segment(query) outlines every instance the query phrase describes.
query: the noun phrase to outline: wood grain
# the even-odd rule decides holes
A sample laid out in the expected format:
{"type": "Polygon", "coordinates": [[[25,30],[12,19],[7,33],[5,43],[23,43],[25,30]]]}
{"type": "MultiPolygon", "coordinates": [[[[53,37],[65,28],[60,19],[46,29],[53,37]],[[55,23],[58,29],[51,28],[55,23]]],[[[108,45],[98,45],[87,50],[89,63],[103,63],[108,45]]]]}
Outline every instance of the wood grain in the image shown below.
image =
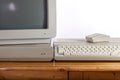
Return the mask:
{"type": "Polygon", "coordinates": [[[69,72],[69,80],[83,80],[83,72],[69,72]]]}
{"type": "Polygon", "coordinates": [[[115,80],[115,72],[83,72],[83,79],[86,80],[115,80]]]}
{"type": "Polygon", "coordinates": [[[48,72],[44,71],[2,71],[0,72],[1,74],[1,78],[4,78],[4,80],[68,80],[68,73],[66,72],[56,72],[52,71],[50,72],[46,71],[48,72]]]}
{"type": "Polygon", "coordinates": [[[33,70],[48,71],[120,71],[120,62],[0,62],[0,71],[15,70],[33,70]]]}
{"type": "Polygon", "coordinates": [[[69,77],[69,80],[120,80],[120,62],[0,62],[0,80],[68,80],[69,77]]]}

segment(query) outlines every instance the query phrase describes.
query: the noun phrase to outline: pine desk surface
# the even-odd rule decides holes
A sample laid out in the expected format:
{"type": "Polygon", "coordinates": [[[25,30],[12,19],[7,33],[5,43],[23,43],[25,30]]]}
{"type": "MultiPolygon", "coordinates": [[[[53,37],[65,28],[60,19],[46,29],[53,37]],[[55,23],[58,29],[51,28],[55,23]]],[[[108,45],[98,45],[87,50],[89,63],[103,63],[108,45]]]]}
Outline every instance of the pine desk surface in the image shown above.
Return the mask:
{"type": "Polygon", "coordinates": [[[0,62],[0,71],[9,71],[13,70],[11,71],[18,70],[28,70],[37,71],[35,70],[42,71],[120,71],[120,62],[0,62]]]}

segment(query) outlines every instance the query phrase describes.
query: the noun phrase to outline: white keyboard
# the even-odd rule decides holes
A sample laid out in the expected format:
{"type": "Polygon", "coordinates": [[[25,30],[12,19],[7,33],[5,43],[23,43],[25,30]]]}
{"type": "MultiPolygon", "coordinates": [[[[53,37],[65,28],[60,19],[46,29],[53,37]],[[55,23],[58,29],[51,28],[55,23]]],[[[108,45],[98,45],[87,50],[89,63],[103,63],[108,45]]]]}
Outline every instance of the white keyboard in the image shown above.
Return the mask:
{"type": "Polygon", "coordinates": [[[95,43],[89,43],[84,40],[69,40],[65,39],[67,40],[59,40],[55,42],[54,43],[55,60],[59,60],[64,61],[68,60],[72,61],[75,60],[107,60],[111,61],[116,60],[120,60],[120,42],[116,41],[111,42],[95,43]]]}

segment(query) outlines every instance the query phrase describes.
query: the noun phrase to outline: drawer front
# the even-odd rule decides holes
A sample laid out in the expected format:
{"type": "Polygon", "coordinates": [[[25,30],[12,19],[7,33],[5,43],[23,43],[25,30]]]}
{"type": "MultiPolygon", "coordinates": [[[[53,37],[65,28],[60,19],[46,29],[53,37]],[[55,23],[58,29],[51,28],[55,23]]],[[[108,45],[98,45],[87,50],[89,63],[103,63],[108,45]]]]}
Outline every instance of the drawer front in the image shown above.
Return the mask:
{"type": "Polygon", "coordinates": [[[96,72],[98,71],[94,72],[96,71],[92,71],[90,72],[69,72],[69,80],[120,80],[120,72],[110,71],[106,72],[104,71],[100,71],[96,72]]]}
{"type": "Polygon", "coordinates": [[[68,73],[66,72],[61,72],[51,71],[53,72],[49,71],[1,71],[0,74],[0,78],[1,76],[0,80],[68,80],[68,73]]]}
{"type": "Polygon", "coordinates": [[[83,78],[82,75],[83,77],[82,72],[69,72],[69,80],[83,80],[83,78]]]}
{"type": "Polygon", "coordinates": [[[114,72],[85,72],[83,73],[84,77],[83,75],[84,80],[115,80],[115,77],[116,73],[114,72]]]}

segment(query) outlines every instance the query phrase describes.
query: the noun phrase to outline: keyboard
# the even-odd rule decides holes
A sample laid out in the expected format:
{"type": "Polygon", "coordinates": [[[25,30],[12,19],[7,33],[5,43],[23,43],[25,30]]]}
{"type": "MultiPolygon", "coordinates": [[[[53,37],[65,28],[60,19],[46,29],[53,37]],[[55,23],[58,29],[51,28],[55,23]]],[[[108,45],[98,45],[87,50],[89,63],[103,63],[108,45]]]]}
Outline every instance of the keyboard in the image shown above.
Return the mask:
{"type": "Polygon", "coordinates": [[[92,60],[90,61],[98,60],[102,61],[107,60],[109,61],[120,60],[120,42],[119,42],[120,40],[112,40],[109,42],[92,43],[89,43],[84,40],[80,39],[81,40],[77,39],[58,39],[60,40],[56,40],[54,43],[55,60],[58,61],[78,61],[76,60],[81,61],[85,61],[92,60]]]}

